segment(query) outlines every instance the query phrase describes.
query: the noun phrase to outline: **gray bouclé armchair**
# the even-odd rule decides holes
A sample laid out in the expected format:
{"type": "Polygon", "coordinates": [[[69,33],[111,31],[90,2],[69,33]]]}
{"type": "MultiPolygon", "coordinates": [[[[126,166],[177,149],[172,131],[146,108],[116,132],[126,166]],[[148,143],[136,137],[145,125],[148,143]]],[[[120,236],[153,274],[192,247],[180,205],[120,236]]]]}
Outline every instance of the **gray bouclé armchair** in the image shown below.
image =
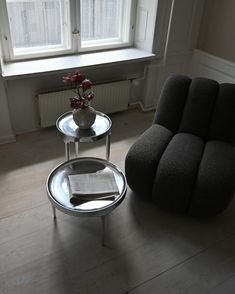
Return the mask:
{"type": "Polygon", "coordinates": [[[160,96],[153,123],[138,139],[128,151],[125,161],[125,170],[127,181],[131,189],[142,197],[150,198],[161,208],[180,213],[185,213],[195,216],[213,216],[224,210],[232,199],[235,188],[235,153],[234,149],[235,139],[235,85],[227,83],[220,84],[213,80],[204,78],[191,78],[181,75],[172,75],[166,81],[160,96]]]}

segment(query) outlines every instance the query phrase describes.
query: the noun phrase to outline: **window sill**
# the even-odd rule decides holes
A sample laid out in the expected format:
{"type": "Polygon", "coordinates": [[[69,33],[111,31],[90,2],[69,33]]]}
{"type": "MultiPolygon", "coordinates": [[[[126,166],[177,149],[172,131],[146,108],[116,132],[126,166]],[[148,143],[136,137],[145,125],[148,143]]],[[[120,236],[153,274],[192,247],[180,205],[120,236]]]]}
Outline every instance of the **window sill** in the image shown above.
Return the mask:
{"type": "Polygon", "coordinates": [[[133,48],[128,49],[114,50],[102,52],[90,53],[68,56],[41,59],[30,61],[10,62],[4,64],[3,69],[2,76],[6,79],[11,79],[18,78],[26,76],[34,76],[42,74],[48,74],[53,73],[56,71],[61,72],[59,71],[72,70],[78,68],[82,68],[95,66],[96,67],[114,64],[119,64],[125,62],[131,62],[146,61],[154,58],[156,56],[154,54],[137,49],[133,48]]]}

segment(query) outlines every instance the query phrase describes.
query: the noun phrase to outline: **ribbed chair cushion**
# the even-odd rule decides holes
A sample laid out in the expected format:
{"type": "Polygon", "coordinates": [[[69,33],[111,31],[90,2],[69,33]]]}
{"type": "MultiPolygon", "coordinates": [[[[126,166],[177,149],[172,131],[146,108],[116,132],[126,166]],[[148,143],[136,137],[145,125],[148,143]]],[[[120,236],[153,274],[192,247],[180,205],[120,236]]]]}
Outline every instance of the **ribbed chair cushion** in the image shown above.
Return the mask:
{"type": "Polygon", "coordinates": [[[185,132],[193,134],[202,138],[206,138],[208,131],[211,119],[214,106],[216,100],[219,87],[218,83],[209,79],[195,78],[191,83],[188,94],[187,101],[186,101],[183,113],[182,118],[178,132],[185,132]]]}
{"type": "Polygon", "coordinates": [[[235,84],[221,84],[219,90],[217,99],[214,107],[213,116],[211,121],[210,132],[209,130],[208,140],[221,140],[230,143],[234,145],[235,143],[235,84]]]}
{"type": "Polygon", "coordinates": [[[219,141],[208,141],[206,144],[202,159],[199,168],[189,210],[189,213],[196,216],[199,215],[203,216],[214,215],[223,210],[227,207],[231,199],[232,199],[235,187],[235,152],[233,146],[227,143],[219,141]]]}
{"type": "Polygon", "coordinates": [[[156,123],[165,127],[172,131],[173,133],[177,133],[179,128],[182,117],[183,112],[188,93],[189,88],[191,83],[191,79],[187,77],[183,76],[174,76],[174,78],[167,80],[160,97],[155,116],[153,123],[156,123]]]}
{"type": "Polygon", "coordinates": [[[128,183],[131,189],[137,193],[144,195],[150,198],[151,196],[153,181],[155,177],[156,171],[158,164],[163,152],[171,139],[173,135],[171,131],[162,126],[156,124],[153,125],[140,136],[138,140],[130,149],[126,157],[125,173],[128,179],[128,183]]]}
{"type": "Polygon", "coordinates": [[[125,165],[127,181],[131,189],[144,197],[151,197],[160,207],[178,212],[187,213],[197,216],[209,216],[217,214],[226,208],[233,196],[235,189],[235,152],[234,148],[235,140],[235,84],[219,84],[211,79],[201,78],[190,79],[189,77],[180,75],[173,75],[166,82],[160,96],[152,126],[131,147],[126,158],[125,165]]]}
{"type": "Polygon", "coordinates": [[[159,162],[153,187],[152,198],[158,205],[178,212],[186,212],[190,204],[191,196],[193,191],[195,179],[196,178],[204,147],[204,143],[202,139],[193,135],[185,133],[179,133],[174,136],[166,148],[159,162]]]}

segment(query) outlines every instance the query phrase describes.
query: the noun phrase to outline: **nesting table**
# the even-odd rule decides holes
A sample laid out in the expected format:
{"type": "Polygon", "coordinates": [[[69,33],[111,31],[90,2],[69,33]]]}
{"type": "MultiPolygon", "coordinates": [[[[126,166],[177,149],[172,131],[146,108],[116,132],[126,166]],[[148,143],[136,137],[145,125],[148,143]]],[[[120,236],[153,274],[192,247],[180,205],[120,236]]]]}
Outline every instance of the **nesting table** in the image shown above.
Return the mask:
{"type": "Polygon", "coordinates": [[[74,123],[72,112],[68,112],[62,115],[57,119],[56,123],[56,127],[63,137],[65,145],[65,157],[67,162],[70,158],[71,153],[70,150],[70,143],[75,143],[75,148],[76,154],[78,157],[79,149],[79,143],[86,142],[93,142],[101,139],[106,137],[106,160],[109,160],[110,154],[110,141],[111,129],[112,123],[110,118],[105,114],[96,110],[96,118],[94,123],[90,129],[81,129],[74,123]]]}
{"type": "Polygon", "coordinates": [[[106,160],[92,157],[80,157],[65,162],[56,167],[49,175],[47,181],[47,193],[53,209],[54,218],[56,218],[56,209],[60,210],[66,214],[79,217],[87,216],[96,217],[101,217],[102,223],[102,243],[104,246],[105,238],[105,230],[107,221],[106,219],[107,215],[119,205],[123,200],[126,194],[127,186],[125,177],[122,172],[118,167],[106,160]],[[92,173],[102,172],[104,170],[108,170],[113,172],[118,187],[119,193],[112,199],[104,199],[100,200],[96,199],[78,203],[75,205],[71,204],[70,200],[69,181],[68,176],[77,174],[92,173]]]}

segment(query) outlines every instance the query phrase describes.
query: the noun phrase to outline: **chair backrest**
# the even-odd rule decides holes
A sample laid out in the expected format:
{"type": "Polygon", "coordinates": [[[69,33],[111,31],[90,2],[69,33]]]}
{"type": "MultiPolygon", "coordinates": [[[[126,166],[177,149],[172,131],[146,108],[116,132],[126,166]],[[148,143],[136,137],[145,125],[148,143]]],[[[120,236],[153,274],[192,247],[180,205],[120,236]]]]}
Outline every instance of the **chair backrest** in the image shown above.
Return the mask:
{"type": "Polygon", "coordinates": [[[213,80],[205,78],[196,78],[192,79],[186,76],[180,75],[172,75],[166,81],[162,91],[156,111],[155,117],[153,122],[164,126],[169,129],[174,133],[178,133],[181,132],[194,134],[206,140],[220,140],[234,144],[235,144],[235,85],[226,83],[220,84],[213,80]]]}

